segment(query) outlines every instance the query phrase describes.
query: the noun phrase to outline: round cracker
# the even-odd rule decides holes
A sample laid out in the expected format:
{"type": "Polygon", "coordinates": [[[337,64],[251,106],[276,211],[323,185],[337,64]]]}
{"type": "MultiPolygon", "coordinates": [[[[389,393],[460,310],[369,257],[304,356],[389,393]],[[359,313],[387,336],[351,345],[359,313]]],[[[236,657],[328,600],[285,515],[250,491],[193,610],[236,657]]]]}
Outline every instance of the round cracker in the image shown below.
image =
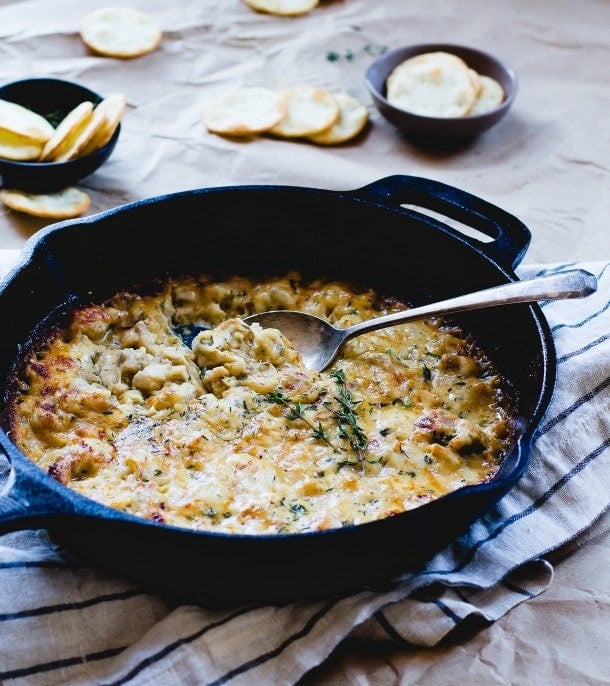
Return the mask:
{"type": "Polygon", "coordinates": [[[269,131],[275,135],[286,138],[307,137],[327,129],[335,123],[339,117],[339,106],[334,96],[327,90],[319,87],[304,85],[300,85],[286,89],[281,92],[286,104],[287,110],[286,115],[269,131]]]}
{"type": "Polygon", "coordinates": [[[309,12],[319,4],[319,0],[244,0],[244,2],[256,11],[282,16],[295,16],[304,14],[309,12]]]}
{"type": "Polygon", "coordinates": [[[90,207],[90,197],[82,191],[73,187],[67,187],[55,193],[43,194],[35,194],[13,189],[4,189],[0,191],[0,199],[8,208],[37,217],[55,219],[65,219],[75,217],[84,213],[90,207]]]}
{"type": "Polygon", "coordinates": [[[17,161],[37,161],[43,148],[43,144],[21,136],[10,131],[0,129],[0,158],[17,161]]]}
{"type": "Polygon", "coordinates": [[[467,68],[468,74],[473,84],[475,92],[475,101],[481,91],[482,86],[481,83],[480,76],[477,71],[471,68],[467,68]]]}
{"type": "Polygon", "coordinates": [[[23,106],[8,100],[0,99],[0,128],[36,142],[45,143],[51,138],[55,130],[51,124],[41,115],[23,106]]]}
{"type": "Polygon", "coordinates": [[[420,54],[406,60],[393,69],[386,81],[386,96],[389,103],[399,108],[422,116],[441,117],[460,117],[467,113],[474,103],[478,89],[477,85],[466,63],[458,57],[449,53],[440,51],[420,54]]]}
{"type": "Polygon", "coordinates": [[[120,93],[116,93],[104,98],[95,108],[101,110],[104,116],[102,122],[89,141],[83,148],[80,154],[85,155],[89,154],[99,149],[108,143],[114,134],[123,116],[126,106],[126,99],[124,95],[120,93]]]}
{"type": "Polygon", "coordinates": [[[476,115],[483,114],[492,110],[499,106],[503,101],[505,97],[504,89],[500,83],[491,77],[484,75],[479,75],[481,87],[473,105],[467,113],[467,115],[476,115]]]}
{"type": "Polygon", "coordinates": [[[84,123],[77,131],[75,136],[69,141],[69,145],[61,150],[61,151],[53,160],[57,162],[64,162],[75,158],[81,156],[83,151],[93,138],[100,130],[104,124],[105,115],[103,109],[99,109],[96,106],[84,123]]]}
{"type": "Polygon", "coordinates": [[[53,135],[47,142],[42,150],[40,157],[40,161],[50,161],[61,155],[64,150],[69,149],[73,141],[89,119],[93,111],[93,102],[89,101],[83,101],[69,112],[59,123],[53,135]]]}
{"type": "Polygon", "coordinates": [[[204,115],[204,124],[210,132],[228,135],[241,136],[261,133],[269,130],[279,122],[285,115],[287,111],[286,103],[280,93],[267,88],[254,86],[238,88],[223,95],[209,105],[204,115]]]}
{"type": "Polygon", "coordinates": [[[456,68],[469,71],[469,67],[463,59],[452,53],[444,51],[434,51],[432,52],[420,53],[406,59],[394,67],[387,79],[389,85],[394,78],[402,73],[401,72],[408,71],[416,67],[442,65],[449,69],[456,68]]]}
{"type": "Polygon", "coordinates": [[[80,34],[83,41],[93,52],[101,55],[125,59],[138,57],[151,52],[158,47],[162,39],[162,29],[150,15],[132,8],[119,6],[107,6],[93,11],[84,17],[81,24],[80,34]]]}
{"type": "Polygon", "coordinates": [[[335,123],[328,128],[309,136],[308,139],[317,144],[324,145],[331,145],[345,142],[357,136],[364,128],[368,121],[368,111],[365,105],[355,98],[345,93],[333,93],[334,96],[339,106],[339,117],[335,123]]]}

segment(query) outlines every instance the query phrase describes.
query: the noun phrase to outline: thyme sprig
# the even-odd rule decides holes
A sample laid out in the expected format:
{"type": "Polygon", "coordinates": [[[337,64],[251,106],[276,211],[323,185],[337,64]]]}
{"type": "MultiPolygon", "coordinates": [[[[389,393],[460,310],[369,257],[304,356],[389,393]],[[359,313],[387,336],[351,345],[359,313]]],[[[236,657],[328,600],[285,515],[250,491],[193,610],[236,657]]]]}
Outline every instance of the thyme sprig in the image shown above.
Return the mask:
{"type": "Polygon", "coordinates": [[[339,410],[334,409],[329,402],[323,403],[333,414],[337,418],[339,430],[339,436],[348,441],[350,447],[357,457],[363,469],[365,460],[364,453],[368,445],[368,441],[365,431],[359,426],[357,416],[355,412],[360,401],[355,400],[352,393],[347,387],[344,373],[340,368],[331,372],[331,376],[335,379],[338,387],[338,394],[333,397],[339,405],[339,410]]]}

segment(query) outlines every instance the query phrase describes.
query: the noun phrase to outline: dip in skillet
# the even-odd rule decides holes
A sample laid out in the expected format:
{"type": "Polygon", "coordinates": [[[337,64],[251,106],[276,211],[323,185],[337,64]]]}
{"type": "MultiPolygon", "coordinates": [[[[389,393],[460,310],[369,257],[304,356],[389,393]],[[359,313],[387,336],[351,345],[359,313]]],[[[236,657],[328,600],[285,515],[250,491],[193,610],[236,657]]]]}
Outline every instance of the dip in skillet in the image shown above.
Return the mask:
{"type": "Polygon", "coordinates": [[[428,319],[364,334],[346,344],[336,361],[321,374],[304,368],[298,353],[278,330],[243,323],[242,316],[272,309],[297,309],[322,316],[341,328],[407,307],[404,303],[338,282],[303,282],[297,272],[257,282],[236,276],[217,283],[205,276],[170,279],[156,290],[121,292],[105,302],[75,309],[67,327],[50,332],[24,349],[9,402],[9,434],[25,455],[59,481],[94,500],[141,517],[186,528],[245,534],[270,534],[323,530],[380,519],[415,508],[468,484],[485,482],[495,474],[514,437],[510,394],[489,359],[461,330],[440,319],[428,319]],[[194,324],[212,327],[197,333],[189,347],[177,331],[194,324]]]}

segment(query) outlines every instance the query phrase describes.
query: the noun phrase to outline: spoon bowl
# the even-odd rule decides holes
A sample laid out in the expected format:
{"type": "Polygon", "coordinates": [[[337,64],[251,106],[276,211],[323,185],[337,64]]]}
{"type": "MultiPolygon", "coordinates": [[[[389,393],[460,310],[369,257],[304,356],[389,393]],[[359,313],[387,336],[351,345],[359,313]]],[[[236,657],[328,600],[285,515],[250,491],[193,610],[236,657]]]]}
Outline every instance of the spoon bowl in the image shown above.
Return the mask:
{"type": "Polygon", "coordinates": [[[595,276],[584,270],[570,270],[547,276],[533,278],[477,291],[438,302],[371,319],[343,329],[334,326],[322,318],[308,313],[290,310],[274,310],[248,316],[243,320],[249,325],[256,323],[265,328],[277,328],[301,354],[305,367],[321,372],[332,363],[345,343],[356,336],[379,329],[433,316],[438,316],[470,310],[502,305],[588,296],[598,288],[595,276]]]}

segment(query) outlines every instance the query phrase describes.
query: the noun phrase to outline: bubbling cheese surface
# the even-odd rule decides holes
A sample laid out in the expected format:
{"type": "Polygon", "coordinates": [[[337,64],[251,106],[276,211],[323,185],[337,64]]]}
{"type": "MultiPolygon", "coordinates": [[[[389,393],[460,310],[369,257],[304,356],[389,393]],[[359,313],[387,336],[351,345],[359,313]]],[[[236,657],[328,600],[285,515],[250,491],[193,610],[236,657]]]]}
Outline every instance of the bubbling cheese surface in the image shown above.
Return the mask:
{"type": "Polygon", "coordinates": [[[337,360],[321,374],[304,368],[299,354],[278,330],[245,325],[241,317],[271,309],[298,309],[322,316],[341,328],[407,307],[402,303],[337,282],[303,282],[295,272],[259,282],[236,276],[217,283],[204,276],[168,280],[160,291],[120,293],[103,303],[77,309],[68,327],[29,349],[10,402],[9,436],[27,457],[62,483],[92,499],[137,516],[185,528],[244,534],[292,533],[329,529],[385,518],[419,506],[463,486],[486,481],[494,475],[511,442],[512,426],[509,397],[490,361],[456,328],[434,318],[366,333],[346,343],[337,360]],[[197,334],[189,347],[175,331],[192,323],[212,327],[197,334]]]}

